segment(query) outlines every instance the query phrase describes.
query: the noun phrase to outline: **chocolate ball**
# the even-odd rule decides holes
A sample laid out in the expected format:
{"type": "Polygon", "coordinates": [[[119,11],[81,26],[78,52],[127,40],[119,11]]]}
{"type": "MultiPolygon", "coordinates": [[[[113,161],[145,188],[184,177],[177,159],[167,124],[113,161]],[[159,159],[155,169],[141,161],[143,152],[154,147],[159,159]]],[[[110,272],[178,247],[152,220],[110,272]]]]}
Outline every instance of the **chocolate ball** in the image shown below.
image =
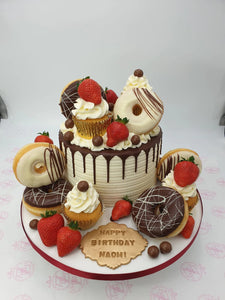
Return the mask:
{"type": "Polygon", "coordinates": [[[153,245],[154,246],[150,246],[148,249],[148,255],[153,258],[154,258],[158,257],[159,253],[159,248],[158,247],[153,245]]]}
{"type": "Polygon", "coordinates": [[[170,253],[172,249],[172,245],[168,242],[167,241],[163,241],[160,245],[160,252],[163,254],[170,253]]]}
{"type": "Polygon", "coordinates": [[[72,119],[67,119],[65,122],[65,127],[68,128],[73,128],[74,127],[74,123],[72,119]]]}
{"type": "Polygon", "coordinates": [[[88,182],[86,181],[80,181],[77,185],[78,190],[82,192],[86,192],[88,190],[89,186],[88,182]]]}
{"type": "Polygon", "coordinates": [[[65,141],[70,142],[73,140],[74,136],[73,132],[69,131],[65,133],[64,133],[63,137],[64,136],[65,141]]]}
{"type": "Polygon", "coordinates": [[[102,145],[103,143],[103,138],[100,136],[96,136],[92,138],[92,141],[93,145],[97,147],[102,145]]]}
{"type": "Polygon", "coordinates": [[[133,137],[132,135],[131,141],[133,145],[138,145],[140,142],[140,137],[138,135],[134,135],[133,137]]]}
{"type": "Polygon", "coordinates": [[[32,219],[29,224],[29,227],[32,229],[36,230],[37,229],[38,219],[32,219]]]}
{"type": "Polygon", "coordinates": [[[143,72],[141,69],[136,69],[134,72],[134,76],[141,77],[142,77],[144,73],[143,72]]]}

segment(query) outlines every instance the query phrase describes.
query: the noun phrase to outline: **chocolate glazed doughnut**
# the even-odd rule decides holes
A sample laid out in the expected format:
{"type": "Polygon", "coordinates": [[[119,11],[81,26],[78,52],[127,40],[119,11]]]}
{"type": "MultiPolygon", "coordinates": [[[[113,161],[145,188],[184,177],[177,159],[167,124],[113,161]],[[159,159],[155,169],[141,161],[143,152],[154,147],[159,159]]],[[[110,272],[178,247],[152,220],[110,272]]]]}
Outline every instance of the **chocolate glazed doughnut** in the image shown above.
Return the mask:
{"type": "Polygon", "coordinates": [[[161,186],[157,186],[147,190],[143,193],[141,195],[134,204],[132,210],[132,216],[135,223],[138,229],[139,230],[144,233],[151,237],[171,237],[176,235],[180,233],[184,227],[187,221],[188,217],[188,209],[187,204],[179,193],[173,189],[161,186]]]}
{"type": "Polygon", "coordinates": [[[73,187],[68,181],[63,179],[59,179],[59,180],[53,183],[46,186],[35,188],[26,187],[23,194],[23,203],[27,210],[33,214],[36,215],[40,216],[40,214],[45,213],[46,210],[55,210],[59,213],[63,212],[62,211],[62,204],[67,194],[72,188],[73,187]]]}

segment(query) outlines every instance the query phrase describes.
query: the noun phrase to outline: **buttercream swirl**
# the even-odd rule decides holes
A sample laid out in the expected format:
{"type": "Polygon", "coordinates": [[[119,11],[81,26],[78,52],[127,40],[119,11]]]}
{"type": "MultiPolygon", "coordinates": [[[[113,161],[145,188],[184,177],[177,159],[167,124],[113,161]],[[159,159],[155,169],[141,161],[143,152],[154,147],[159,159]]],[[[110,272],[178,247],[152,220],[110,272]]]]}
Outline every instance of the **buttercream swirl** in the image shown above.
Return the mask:
{"type": "Polygon", "coordinates": [[[96,105],[94,103],[87,101],[83,100],[82,98],[78,98],[74,104],[75,109],[73,111],[72,109],[72,114],[78,119],[82,120],[91,119],[95,119],[100,118],[104,116],[108,113],[109,109],[109,107],[107,101],[102,98],[102,100],[100,104],[96,105]]]}
{"type": "Polygon", "coordinates": [[[163,186],[169,187],[174,189],[178,191],[183,197],[186,201],[190,198],[188,197],[195,197],[197,193],[196,186],[196,184],[194,183],[190,185],[188,185],[184,187],[182,187],[176,184],[174,177],[174,172],[172,169],[169,174],[165,177],[162,183],[163,186]]]}
{"type": "Polygon", "coordinates": [[[151,92],[152,88],[149,84],[147,78],[145,76],[139,77],[136,76],[132,74],[128,79],[126,84],[124,88],[123,87],[123,92],[133,88],[146,88],[150,90],[151,92]]]}
{"type": "Polygon", "coordinates": [[[99,199],[99,195],[95,189],[93,188],[93,184],[89,182],[89,187],[87,191],[85,192],[81,192],[77,187],[78,182],[73,188],[67,195],[67,200],[65,204],[65,207],[71,211],[76,213],[80,213],[82,212],[87,213],[91,213],[96,209],[100,202],[99,199]]]}

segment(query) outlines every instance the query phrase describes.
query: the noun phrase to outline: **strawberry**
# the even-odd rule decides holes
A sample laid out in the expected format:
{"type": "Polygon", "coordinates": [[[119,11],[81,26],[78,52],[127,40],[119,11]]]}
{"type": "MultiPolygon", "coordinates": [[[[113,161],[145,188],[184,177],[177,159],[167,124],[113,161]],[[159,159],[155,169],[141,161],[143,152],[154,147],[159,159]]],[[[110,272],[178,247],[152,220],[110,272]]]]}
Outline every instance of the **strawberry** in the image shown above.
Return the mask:
{"type": "Polygon", "coordinates": [[[115,103],[118,98],[118,97],[114,91],[110,89],[106,88],[105,89],[106,99],[108,103],[112,103],[115,104],[115,103]]]}
{"type": "Polygon", "coordinates": [[[123,217],[124,217],[128,216],[131,212],[132,206],[132,202],[128,199],[127,195],[120,200],[117,201],[114,206],[112,212],[111,220],[114,221],[115,221],[123,217]]]}
{"type": "Polygon", "coordinates": [[[42,217],[38,223],[37,228],[41,239],[44,245],[48,247],[55,245],[56,245],[57,239],[57,233],[60,228],[64,226],[64,220],[62,216],[54,211],[46,211],[46,213],[45,215],[41,215],[42,217]]]}
{"type": "Polygon", "coordinates": [[[34,142],[46,142],[52,144],[53,144],[52,138],[51,140],[49,137],[49,133],[44,131],[45,132],[40,133],[42,132],[37,133],[40,134],[35,138],[34,142]]]}
{"type": "Polygon", "coordinates": [[[118,118],[107,127],[107,143],[106,141],[107,146],[112,147],[119,143],[119,142],[123,141],[127,139],[129,135],[129,131],[125,124],[128,123],[128,119],[126,118],[121,119],[118,115],[117,117],[118,118]]]}
{"type": "Polygon", "coordinates": [[[191,184],[195,182],[199,174],[199,170],[198,166],[194,163],[194,157],[192,156],[187,160],[183,160],[176,164],[175,168],[174,169],[174,179],[178,186],[184,187],[191,184]]]}
{"type": "Polygon", "coordinates": [[[79,84],[78,91],[79,97],[86,101],[94,103],[96,105],[101,103],[102,99],[101,92],[101,88],[97,82],[92,79],[89,78],[85,79],[79,84]]]}
{"type": "Polygon", "coordinates": [[[68,226],[63,226],[65,227],[60,228],[57,234],[57,246],[58,254],[61,258],[62,257],[68,254],[72,251],[77,247],[78,247],[81,241],[81,233],[77,230],[78,228],[78,223],[76,222],[70,222],[68,226]]]}
{"type": "Polygon", "coordinates": [[[189,215],[188,220],[184,228],[181,233],[183,237],[187,239],[190,238],[191,235],[193,231],[195,222],[194,217],[193,219],[192,215],[189,215]]]}

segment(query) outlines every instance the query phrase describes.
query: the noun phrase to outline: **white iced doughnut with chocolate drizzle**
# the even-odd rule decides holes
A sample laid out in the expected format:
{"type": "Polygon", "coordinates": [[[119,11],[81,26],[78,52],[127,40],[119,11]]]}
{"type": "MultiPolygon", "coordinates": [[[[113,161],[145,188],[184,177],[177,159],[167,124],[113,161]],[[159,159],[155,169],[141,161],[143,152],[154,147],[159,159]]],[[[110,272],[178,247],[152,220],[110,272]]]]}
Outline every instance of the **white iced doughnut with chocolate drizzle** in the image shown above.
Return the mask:
{"type": "Polygon", "coordinates": [[[56,181],[61,178],[64,172],[65,168],[65,158],[63,152],[57,147],[48,143],[33,143],[25,146],[19,150],[14,159],[13,164],[13,170],[16,177],[19,182],[24,185],[28,187],[39,187],[50,184],[56,181]]]}
{"type": "Polygon", "coordinates": [[[119,114],[120,118],[126,118],[130,121],[126,125],[130,132],[137,134],[141,134],[150,132],[152,130],[157,126],[161,119],[164,111],[163,103],[159,97],[155,93],[149,89],[145,88],[132,88],[122,93],[120,97],[117,100],[114,107],[114,118],[115,120],[119,114]]]}

